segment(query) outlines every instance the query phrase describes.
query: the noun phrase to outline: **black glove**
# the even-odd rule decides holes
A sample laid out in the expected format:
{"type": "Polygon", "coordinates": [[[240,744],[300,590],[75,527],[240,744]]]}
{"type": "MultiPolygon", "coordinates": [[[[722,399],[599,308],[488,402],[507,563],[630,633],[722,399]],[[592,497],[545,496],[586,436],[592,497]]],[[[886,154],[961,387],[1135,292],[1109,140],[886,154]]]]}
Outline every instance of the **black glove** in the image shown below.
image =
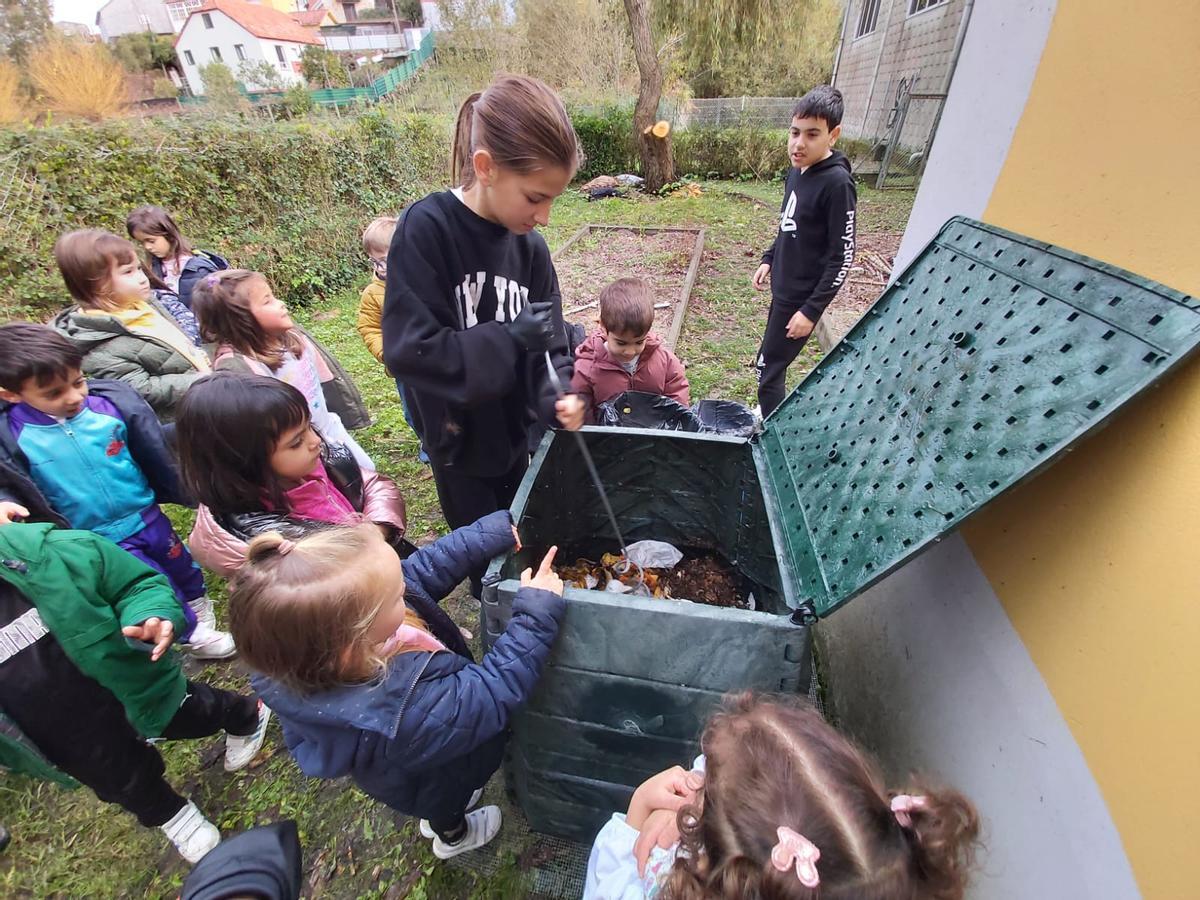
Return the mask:
{"type": "Polygon", "coordinates": [[[539,353],[548,349],[552,344],[554,325],[552,314],[553,305],[551,301],[529,302],[508,327],[509,334],[521,348],[530,353],[539,353]]]}

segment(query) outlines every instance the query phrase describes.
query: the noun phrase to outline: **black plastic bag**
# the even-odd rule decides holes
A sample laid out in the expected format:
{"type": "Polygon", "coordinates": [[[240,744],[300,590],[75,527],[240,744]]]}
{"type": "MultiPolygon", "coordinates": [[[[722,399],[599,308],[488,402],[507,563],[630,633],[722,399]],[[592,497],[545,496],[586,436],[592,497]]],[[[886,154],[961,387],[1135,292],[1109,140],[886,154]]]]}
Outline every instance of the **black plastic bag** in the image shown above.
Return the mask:
{"type": "Polygon", "coordinates": [[[629,427],[727,435],[749,438],[759,429],[758,420],[750,409],[736,401],[704,399],[689,408],[668,397],[639,391],[627,391],[598,406],[597,411],[598,424],[611,427],[629,427]]]}
{"type": "Polygon", "coordinates": [[[666,396],[637,391],[627,391],[597,406],[597,420],[599,425],[693,432],[703,431],[700,421],[691,409],[666,396]]]}
{"type": "Polygon", "coordinates": [[[748,438],[758,430],[759,424],[753,412],[743,404],[727,400],[704,399],[693,405],[692,411],[698,419],[704,432],[744,437],[748,438]]]}

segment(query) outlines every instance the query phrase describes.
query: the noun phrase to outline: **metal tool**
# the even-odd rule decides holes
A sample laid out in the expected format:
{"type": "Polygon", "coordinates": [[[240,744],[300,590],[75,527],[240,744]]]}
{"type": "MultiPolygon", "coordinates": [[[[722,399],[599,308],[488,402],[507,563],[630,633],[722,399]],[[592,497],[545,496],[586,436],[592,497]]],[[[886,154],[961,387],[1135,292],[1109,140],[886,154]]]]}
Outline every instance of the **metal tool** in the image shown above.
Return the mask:
{"type": "MultiPolygon", "coordinates": [[[[624,568],[619,570],[619,574],[625,574],[633,564],[628,558],[626,546],[607,495],[583,435],[577,430],[574,434],[580,452],[609,519],[612,528],[618,540],[623,560],[624,568]]],[[[566,392],[551,359],[550,353],[546,351],[544,355],[550,381],[560,400],[566,396],[566,392]]]]}

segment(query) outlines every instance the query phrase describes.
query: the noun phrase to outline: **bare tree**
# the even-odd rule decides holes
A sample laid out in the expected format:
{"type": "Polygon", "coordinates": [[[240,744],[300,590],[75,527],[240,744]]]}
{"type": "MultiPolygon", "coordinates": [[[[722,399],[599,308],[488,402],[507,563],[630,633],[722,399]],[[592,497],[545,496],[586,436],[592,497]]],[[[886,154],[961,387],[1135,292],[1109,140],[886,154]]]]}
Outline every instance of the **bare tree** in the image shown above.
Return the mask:
{"type": "Polygon", "coordinates": [[[663,87],[663,73],[658,53],[654,49],[650,18],[650,0],[623,0],[632,33],[635,56],[639,73],[639,90],[633,122],[646,190],[655,191],[675,180],[675,169],[669,129],[655,128],[658,107],[663,87]]]}

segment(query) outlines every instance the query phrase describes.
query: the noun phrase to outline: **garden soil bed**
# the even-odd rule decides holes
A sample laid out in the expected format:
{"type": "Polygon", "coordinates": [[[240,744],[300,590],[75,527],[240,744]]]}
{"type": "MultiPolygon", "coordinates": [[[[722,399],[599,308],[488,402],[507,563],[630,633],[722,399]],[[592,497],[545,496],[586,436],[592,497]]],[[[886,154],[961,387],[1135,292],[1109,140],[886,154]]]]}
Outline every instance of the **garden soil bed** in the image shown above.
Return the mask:
{"type": "Polygon", "coordinates": [[[600,289],[619,277],[641,277],[652,286],[657,304],[670,304],[655,310],[654,332],[666,339],[680,307],[680,299],[696,243],[696,231],[637,231],[608,229],[593,229],[566,247],[555,259],[566,320],[585,326],[590,333],[597,326],[599,312],[597,303],[600,289]]]}

